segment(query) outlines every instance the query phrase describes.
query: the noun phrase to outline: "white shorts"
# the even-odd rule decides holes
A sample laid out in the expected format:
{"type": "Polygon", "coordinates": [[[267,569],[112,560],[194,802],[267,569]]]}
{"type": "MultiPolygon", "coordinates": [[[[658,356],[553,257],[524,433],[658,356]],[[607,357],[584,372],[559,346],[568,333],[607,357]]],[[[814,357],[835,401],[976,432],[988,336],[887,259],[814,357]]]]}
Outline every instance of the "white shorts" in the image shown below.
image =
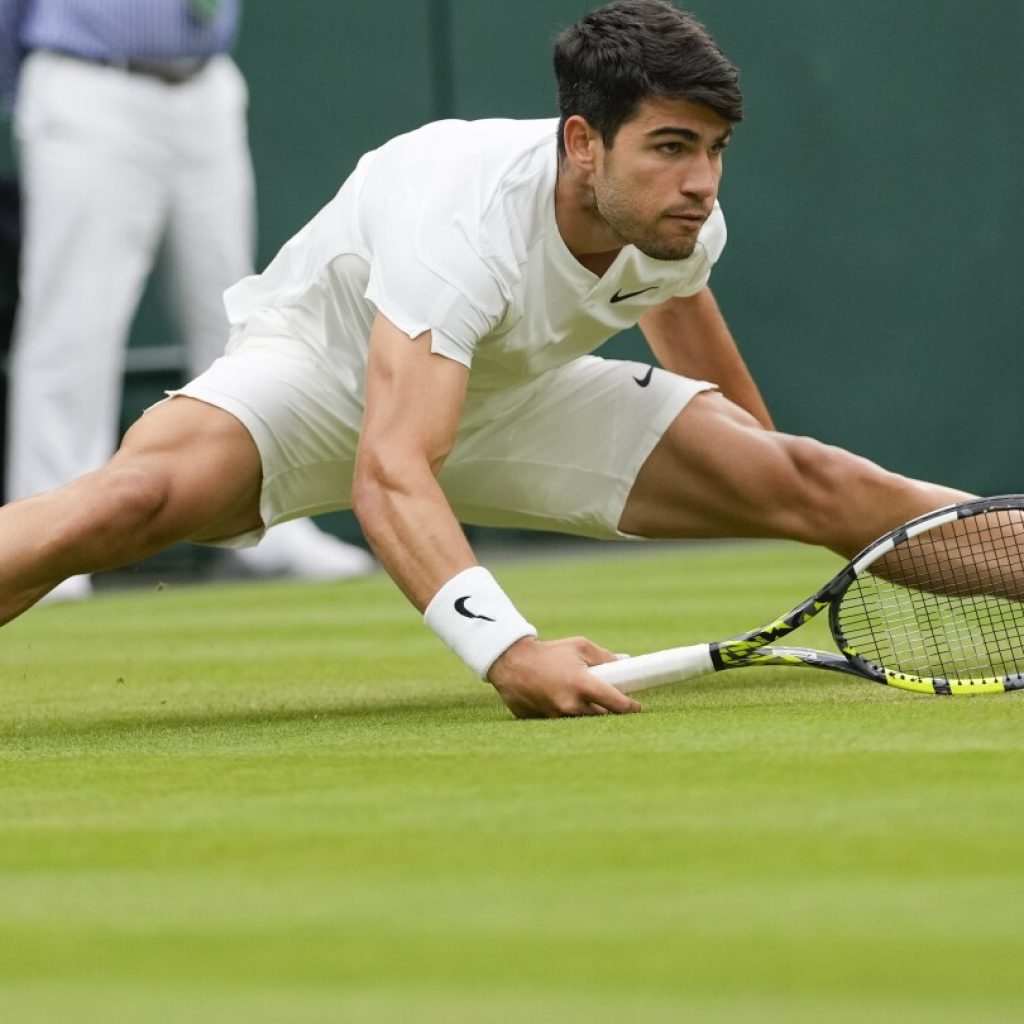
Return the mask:
{"type": "MultiPolygon", "coordinates": [[[[641,364],[586,356],[508,389],[480,394],[470,391],[455,445],[438,478],[457,517],[466,524],[547,530],[596,538],[624,537],[617,525],[638,472],[671,423],[694,396],[715,386],[641,364]]],[[[263,463],[261,515],[265,528],[292,518],[349,508],[362,409],[347,387],[329,372],[313,350],[292,339],[248,337],[236,344],[199,377],[171,395],[186,395],[218,407],[237,417],[253,436],[263,463]]],[[[263,530],[229,540],[221,546],[240,547],[258,542],[263,530]]]]}

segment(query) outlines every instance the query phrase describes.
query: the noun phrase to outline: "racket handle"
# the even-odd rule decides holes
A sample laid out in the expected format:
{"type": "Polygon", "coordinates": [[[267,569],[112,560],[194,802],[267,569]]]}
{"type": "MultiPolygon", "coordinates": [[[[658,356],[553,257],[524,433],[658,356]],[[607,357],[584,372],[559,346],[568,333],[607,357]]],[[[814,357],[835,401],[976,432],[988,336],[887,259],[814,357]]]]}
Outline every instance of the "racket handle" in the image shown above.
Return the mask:
{"type": "Polygon", "coordinates": [[[614,686],[622,692],[627,693],[674,683],[715,670],[710,653],[710,644],[701,644],[664,650],[633,657],[621,658],[617,661],[591,667],[589,671],[602,680],[614,686]]]}

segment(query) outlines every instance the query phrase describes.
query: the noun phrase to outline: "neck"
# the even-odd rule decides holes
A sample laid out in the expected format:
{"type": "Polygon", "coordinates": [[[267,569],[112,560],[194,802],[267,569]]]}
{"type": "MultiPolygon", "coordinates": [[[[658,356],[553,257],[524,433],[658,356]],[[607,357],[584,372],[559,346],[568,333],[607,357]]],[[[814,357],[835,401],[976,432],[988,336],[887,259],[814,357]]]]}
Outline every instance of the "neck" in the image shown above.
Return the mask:
{"type": "Polygon", "coordinates": [[[600,216],[596,209],[590,184],[569,161],[561,160],[555,188],[555,211],[556,223],[565,245],[578,262],[597,276],[601,276],[614,262],[624,243],[600,216]]]}

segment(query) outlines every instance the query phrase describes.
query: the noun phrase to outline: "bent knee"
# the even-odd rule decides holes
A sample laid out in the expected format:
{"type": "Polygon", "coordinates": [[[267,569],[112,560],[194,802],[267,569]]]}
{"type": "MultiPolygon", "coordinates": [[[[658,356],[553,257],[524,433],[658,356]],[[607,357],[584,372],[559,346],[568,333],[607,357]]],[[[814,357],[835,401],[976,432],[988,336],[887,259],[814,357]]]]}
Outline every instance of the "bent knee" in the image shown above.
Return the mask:
{"type": "Polygon", "coordinates": [[[113,568],[147,556],[168,544],[167,510],[170,481],[159,472],[142,466],[111,465],[81,477],[59,489],[26,500],[36,504],[39,515],[48,527],[42,547],[70,573],[113,568]]]}
{"type": "MultiPolygon", "coordinates": [[[[151,536],[168,503],[170,492],[170,479],[154,467],[139,466],[115,462],[68,485],[67,493],[75,498],[79,515],[73,518],[83,520],[92,536],[107,539],[112,546],[151,546],[151,536]]],[[[72,520],[71,529],[79,528],[72,520]]]]}

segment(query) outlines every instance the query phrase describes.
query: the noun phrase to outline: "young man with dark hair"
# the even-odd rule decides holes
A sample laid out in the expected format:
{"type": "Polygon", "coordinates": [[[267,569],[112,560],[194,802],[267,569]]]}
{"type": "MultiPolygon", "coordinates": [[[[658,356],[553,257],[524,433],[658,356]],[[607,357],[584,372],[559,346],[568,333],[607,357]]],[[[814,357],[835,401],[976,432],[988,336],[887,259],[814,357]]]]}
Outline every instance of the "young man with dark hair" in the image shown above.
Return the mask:
{"type": "Polygon", "coordinates": [[[15,616],[65,576],[130,562],[180,539],[227,545],[250,543],[276,521],[351,505],[381,561],[427,622],[522,717],[637,711],[640,705],[586,671],[614,655],[583,637],[543,642],[476,558],[457,522],[550,529],[596,537],[785,536],[851,554],[899,521],[962,497],[958,492],[900,477],[838,449],[777,432],[707,286],[725,242],[724,218],[717,201],[724,152],[742,109],[735,70],[699,24],[660,0],[618,0],[584,18],[560,38],[556,52],[561,121],[445,121],[398,138],[364,157],[338,194],[279,254],[262,275],[245,279],[225,294],[233,329],[226,355],[174,397],[142,416],[107,467],[55,492],[9,506],[0,513],[0,619],[15,616]],[[638,323],[662,367],[601,359],[589,354],[615,333],[638,323]]]}

